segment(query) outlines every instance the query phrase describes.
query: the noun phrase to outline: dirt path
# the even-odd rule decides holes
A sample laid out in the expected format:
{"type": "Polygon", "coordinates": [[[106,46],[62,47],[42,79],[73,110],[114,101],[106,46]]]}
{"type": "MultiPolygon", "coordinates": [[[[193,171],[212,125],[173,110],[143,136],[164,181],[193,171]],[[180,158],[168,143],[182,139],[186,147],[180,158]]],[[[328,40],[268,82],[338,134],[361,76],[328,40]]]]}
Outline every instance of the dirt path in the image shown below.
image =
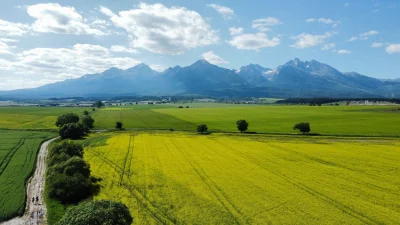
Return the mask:
{"type": "Polygon", "coordinates": [[[57,138],[46,141],[42,144],[39,151],[36,168],[35,172],[31,178],[27,186],[27,200],[26,204],[25,213],[22,217],[17,217],[5,222],[0,223],[0,225],[33,225],[46,224],[46,208],[43,201],[43,195],[45,178],[46,164],[47,148],[49,144],[57,138]],[[38,201],[35,201],[37,197],[38,201]],[[34,197],[34,201],[32,200],[34,197]]]}

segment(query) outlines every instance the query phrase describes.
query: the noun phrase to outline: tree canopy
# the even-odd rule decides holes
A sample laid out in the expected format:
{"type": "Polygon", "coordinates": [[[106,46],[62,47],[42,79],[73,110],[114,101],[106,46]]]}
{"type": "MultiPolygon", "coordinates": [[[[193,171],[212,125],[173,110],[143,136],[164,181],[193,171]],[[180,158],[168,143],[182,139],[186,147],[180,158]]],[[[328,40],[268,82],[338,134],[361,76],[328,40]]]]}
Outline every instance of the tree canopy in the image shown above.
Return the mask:
{"type": "Polygon", "coordinates": [[[73,123],[78,123],[79,121],[79,116],[77,114],[71,113],[66,113],[59,116],[58,117],[55,124],[57,127],[61,127],[66,124],[73,123]]]}
{"type": "Polygon", "coordinates": [[[57,155],[61,155],[63,153],[71,157],[76,156],[83,157],[83,149],[81,145],[73,143],[74,142],[68,141],[63,141],[61,142],[52,144],[49,149],[49,157],[50,159],[55,156],[57,155]]]}
{"type": "Polygon", "coordinates": [[[200,124],[199,126],[198,124],[197,131],[197,132],[202,133],[204,133],[208,131],[208,128],[206,124],[200,124]]]}
{"type": "Polygon", "coordinates": [[[117,129],[121,130],[123,125],[122,122],[116,122],[116,129],[117,129]]]}
{"type": "Polygon", "coordinates": [[[78,139],[84,136],[85,134],[85,127],[80,123],[67,123],[69,124],[64,124],[59,130],[59,134],[62,139],[70,138],[73,139],[78,139]]]}
{"type": "Polygon", "coordinates": [[[133,220],[132,216],[130,214],[128,209],[123,203],[106,200],[102,200],[100,201],[91,201],[82,203],[68,210],[61,220],[58,223],[58,225],[68,225],[72,224],[77,225],[85,225],[89,224],[96,225],[128,225],[132,224],[133,220]]]}
{"type": "Polygon", "coordinates": [[[78,173],[82,174],[84,177],[89,178],[90,174],[90,167],[82,158],[78,156],[74,156],[65,161],[60,163],[53,168],[55,172],[72,176],[78,173]]]}
{"type": "Polygon", "coordinates": [[[247,121],[245,120],[239,120],[236,122],[237,128],[240,132],[248,131],[247,130],[249,125],[247,121]]]}
{"type": "Polygon", "coordinates": [[[94,122],[95,122],[93,118],[91,116],[87,115],[85,116],[83,116],[82,119],[81,123],[88,128],[91,129],[94,127],[94,122]]]}
{"type": "Polygon", "coordinates": [[[94,104],[95,107],[100,108],[104,106],[104,103],[101,101],[96,101],[94,104]]]}
{"type": "Polygon", "coordinates": [[[303,122],[299,123],[295,125],[294,125],[293,129],[295,130],[298,130],[304,134],[309,132],[311,131],[310,124],[307,122],[303,122]]]}

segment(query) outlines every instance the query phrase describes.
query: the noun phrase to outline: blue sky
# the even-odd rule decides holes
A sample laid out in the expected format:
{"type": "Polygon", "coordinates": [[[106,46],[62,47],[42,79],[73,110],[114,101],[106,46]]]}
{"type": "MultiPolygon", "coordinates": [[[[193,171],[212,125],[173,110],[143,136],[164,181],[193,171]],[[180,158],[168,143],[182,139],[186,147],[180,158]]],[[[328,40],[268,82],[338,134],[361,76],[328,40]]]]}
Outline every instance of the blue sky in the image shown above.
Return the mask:
{"type": "Polygon", "coordinates": [[[53,2],[12,0],[14,1],[0,1],[0,90],[5,90],[34,87],[66,79],[79,77],[85,74],[100,72],[111,67],[129,68],[143,62],[160,71],[174,65],[187,66],[199,59],[204,58],[217,65],[231,69],[237,69],[250,63],[256,63],[269,68],[274,68],[296,57],[305,60],[315,60],[326,63],[344,72],[352,71],[378,78],[400,78],[400,1],[361,0],[357,1],[311,1],[280,0],[274,1],[257,0],[237,1],[185,1],[181,0],[149,1],[120,0],[116,1],[97,0],[88,1],[74,0],[53,2]]]}

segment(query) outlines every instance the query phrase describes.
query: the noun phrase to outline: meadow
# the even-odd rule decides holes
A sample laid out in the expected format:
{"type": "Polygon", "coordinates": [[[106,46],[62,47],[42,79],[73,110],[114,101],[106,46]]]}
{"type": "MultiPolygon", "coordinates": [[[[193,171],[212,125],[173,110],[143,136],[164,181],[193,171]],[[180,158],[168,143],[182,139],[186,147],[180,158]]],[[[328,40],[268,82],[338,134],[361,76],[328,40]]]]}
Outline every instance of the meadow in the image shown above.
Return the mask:
{"type": "Polygon", "coordinates": [[[34,169],[38,151],[41,142],[55,135],[50,133],[43,132],[9,131],[0,130],[0,138],[1,142],[0,147],[0,221],[8,219],[18,215],[22,215],[24,211],[26,195],[26,189],[25,184],[34,169]]]}
{"type": "MultiPolygon", "coordinates": [[[[310,122],[312,133],[344,136],[399,136],[398,127],[400,120],[399,111],[390,111],[390,109],[399,108],[399,106],[293,106],[267,105],[244,105],[209,103],[176,103],[178,104],[115,106],[102,108],[92,112],[88,109],[95,122],[95,129],[107,129],[114,128],[117,121],[121,121],[126,129],[165,130],[171,129],[185,131],[194,131],[198,124],[207,124],[210,130],[224,132],[237,132],[235,122],[240,119],[245,119],[250,123],[249,131],[261,133],[271,133],[283,134],[296,133],[292,128],[297,122],[310,122]],[[178,108],[178,106],[189,106],[189,108],[178,108]]],[[[74,112],[81,116],[85,108],[40,107],[0,107],[0,128],[15,129],[56,129],[54,123],[58,115],[67,112],[74,112]]]]}
{"type": "Polygon", "coordinates": [[[400,220],[400,164],[400,143],[398,139],[382,138],[342,138],[222,134],[201,135],[179,132],[108,132],[100,134],[92,134],[85,140],[81,140],[85,148],[84,158],[90,163],[92,175],[102,178],[102,189],[95,199],[109,199],[123,202],[128,206],[134,218],[134,224],[269,224],[273,223],[288,224],[397,224],[400,220]]]}

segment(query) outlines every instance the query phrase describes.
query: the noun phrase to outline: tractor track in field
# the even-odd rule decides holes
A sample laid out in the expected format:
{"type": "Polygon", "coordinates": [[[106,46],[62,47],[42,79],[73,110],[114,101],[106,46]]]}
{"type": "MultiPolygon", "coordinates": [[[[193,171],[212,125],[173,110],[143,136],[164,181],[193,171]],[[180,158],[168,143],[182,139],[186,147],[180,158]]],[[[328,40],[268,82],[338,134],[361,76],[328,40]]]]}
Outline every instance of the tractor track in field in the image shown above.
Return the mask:
{"type": "MultiPolygon", "coordinates": [[[[120,187],[123,183],[123,178],[125,174],[126,168],[127,163],[128,159],[129,158],[130,163],[132,159],[132,154],[130,158],[129,157],[131,147],[132,138],[135,136],[132,134],[131,133],[128,145],[128,150],[124,160],[124,165],[122,169],[122,172],[120,176],[120,183],[119,181],[120,187]]],[[[128,168],[130,171],[130,165],[129,163],[129,168],[128,168]]],[[[130,177],[129,172],[128,173],[128,177],[130,177]]]]}
{"type": "Polygon", "coordinates": [[[248,222],[243,216],[233,203],[229,201],[229,200],[225,195],[221,189],[210,179],[204,171],[198,164],[191,160],[175,141],[171,138],[170,139],[171,141],[175,146],[181,153],[190,164],[194,170],[200,178],[203,181],[213,194],[224,207],[232,216],[237,223],[240,224],[249,224],[248,222]]]}
{"type": "Polygon", "coordinates": [[[47,210],[43,200],[44,200],[44,188],[46,167],[46,163],[47,149],[49,144],[58,138],[53,138],[42,143],[42,144],[38,153],[36,163],[36,168],[34,172],[28,182],[26,186],[26,202],[24,215],[21,217],[16,217],[8,221],[0,223],[2,225],[40,225],[47,224],[46,219],[46,214],[47,210]],[[34,197],[38,197],[38,201],[33,202],[31,199],[34,197]]]}
{"type": "MultiPolygon", "coordinates": [[[[268,171],[273,174],[285,180],[289,183],[300,189],[317,198],[333,206],[344,213],[357,219],[366,224],[381,224],[381,222],[375,220],[361,213],[356,211],[348,206],[347,206],[340,202],[318,191],[313,189],[302,183],[279,172],[273,170],[269,168],[259,161],[259,159],[246,156],[236,151],[239,154],[246,158],[253,163],[263,169],[268,171]]],[[[280,149],[281,148],[271,145],[269,146],[280,149]]],[[[281,149],[284,150],[286,149],[281,149]]]]}
{"type": "Polygon", "coordinates": [[[0,176],[4,172],[10,162],[12,158],[19,149],[21,148],[25,141],[27,137],[23,137],[25,138],[21,138],[17,144],[11,151],[9,151],[0,164],[0,176]]]}

